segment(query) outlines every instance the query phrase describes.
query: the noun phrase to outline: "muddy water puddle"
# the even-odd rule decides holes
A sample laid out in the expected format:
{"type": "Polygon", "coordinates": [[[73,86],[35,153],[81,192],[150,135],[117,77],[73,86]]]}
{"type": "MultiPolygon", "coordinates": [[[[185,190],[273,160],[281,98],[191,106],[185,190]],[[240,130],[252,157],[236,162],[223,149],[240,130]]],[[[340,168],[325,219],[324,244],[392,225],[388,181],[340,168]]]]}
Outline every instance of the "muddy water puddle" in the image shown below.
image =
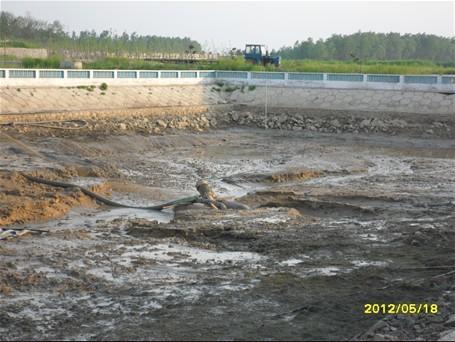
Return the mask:
{"type": "MultiPolygon", "coordinates": [[[[288,132],[233,129],[196,134],[183,133],[158,137],[127,136],[77,142],[73,160],[74,171],[66,180],[86,187],[106,183],[112,190],[105,195],[124,204],[149,205],[197,193],[193,185],[201,178],[208,179],[220,196],[233,197],[253,208],[245,211],[217,211],[206,209],[161,212],[100,206],[75,207],[63,217],[42,223],[23,224],[19,227],[50,229],[49,234],[35,234],[1,243],[0,332],[6,339],[279,339],[349,339],[366,331],[384,316],[365,316],[362,310],[364,303],[435,302],[450,307],[448,299],[441,300],[442,293],[453,292],[453,276],[434,277],[446,272],[435,266],[455,264],[455,158],[438,150],[454,148],[454,142],[399,138],[336,136],[288,132]],[[77,170],[93,170],[97,171],[77,174],[77,170]]],[[[69,167],[72,144],[61,138],[35,139],[36,150],[51,150],[56,160],[65,160],[58,168],[69,167]]],[[[418,336],[411,323],[405,330],[408,337],[438,338],[442,324],[425,325],[418,336]]],[[[8,151],[9,168],[30,169],[42,167],[8,151]]]]}

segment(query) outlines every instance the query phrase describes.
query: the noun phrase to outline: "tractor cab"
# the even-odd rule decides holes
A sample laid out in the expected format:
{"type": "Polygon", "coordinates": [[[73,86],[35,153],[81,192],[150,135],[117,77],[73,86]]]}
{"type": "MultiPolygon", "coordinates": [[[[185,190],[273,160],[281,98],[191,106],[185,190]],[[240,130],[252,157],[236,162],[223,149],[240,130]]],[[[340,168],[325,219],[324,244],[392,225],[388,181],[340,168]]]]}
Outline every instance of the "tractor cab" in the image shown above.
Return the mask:
{"type": "Polygon", "coordinates": [[[252,44],[248,44],[247,46],[246,44],[246,54],[263,55],[265,55],[265,51],[266,51],[265,45],[252,44]]]}
{"type": "Polygon", "coordinates": [[[247,44],[245,48],[245,51],[244,56],[246,60],[252,61],[256,64],[261,64],[262,58],[263,55],[264,57],[266,53],[266,49],[264,45],[254,44],[247,44]]]}
{"type": "Polygon", "coordinates": [[[254,64],[263,64],[261,65],[273,64],[278,67],[280,65],[281,59],[279,56],[270,56],[265,46],[260,44],[247,44],[245,48],[244,55],[245,60],[253,63],[254,64]]]}

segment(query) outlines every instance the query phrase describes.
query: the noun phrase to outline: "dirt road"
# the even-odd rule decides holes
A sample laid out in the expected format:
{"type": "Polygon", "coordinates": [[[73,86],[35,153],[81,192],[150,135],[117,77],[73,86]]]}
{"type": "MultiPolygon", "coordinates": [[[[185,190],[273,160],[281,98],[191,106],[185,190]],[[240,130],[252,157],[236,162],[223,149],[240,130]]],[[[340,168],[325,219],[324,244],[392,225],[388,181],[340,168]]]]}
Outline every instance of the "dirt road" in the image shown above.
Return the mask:
{"type": "Polygon", "coordinates": [[[8,140],[0,140],[0,214],[4,227],[49,229],[49,233],[31,235],[0,242],[0,334],[5,339],[273,339],[439,339],[452,330],[455,311],[455,210],[455,141],[447,139],[390,136],[378,133],[360,134],[248,129],[226,129],[199,133],[176,132],[159,136],[138,135],[59,137],[15,135],[40,155],[32,155],[8,140]],[[253,208],[246,211],[200,209],[158,212],[102,207],[81,194],[29,183],[17,171],[93,186],[104,194],[124,203],[152,204],[197,193],[194,186],[198,178],[208,179],[220,196],[233,197],[253,208]],[[364,314],[366,303],[425,303],[438,305],[438,314],[402,315],[364,314]]]}

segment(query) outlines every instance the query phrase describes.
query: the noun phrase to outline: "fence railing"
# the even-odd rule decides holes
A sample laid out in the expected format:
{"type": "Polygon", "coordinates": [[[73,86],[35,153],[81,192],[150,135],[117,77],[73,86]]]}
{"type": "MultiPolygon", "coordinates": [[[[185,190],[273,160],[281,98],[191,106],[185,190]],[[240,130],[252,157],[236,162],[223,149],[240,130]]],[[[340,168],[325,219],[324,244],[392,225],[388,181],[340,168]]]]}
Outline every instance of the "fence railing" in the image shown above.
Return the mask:
{"type": "Polygon", "coordinates": [[[145,79],[223,79],[237,81],[255,82],[253,81],[279,83],[281,82],[292,83],[330,83],[334,85],[348,83],[353,85],[368,84],[376,85],[380,83],[386,85],[418,85],[450,87],[455,85],[455,75],[405,75],[326,73],[294,72],[260,72],[238,71],[214,70],[88,70],[46,69],[0,69],[0,79],[64,79],[81,80],[94,79],[98,80],[105,79],[120,79],[124,80],[145,79]]]}

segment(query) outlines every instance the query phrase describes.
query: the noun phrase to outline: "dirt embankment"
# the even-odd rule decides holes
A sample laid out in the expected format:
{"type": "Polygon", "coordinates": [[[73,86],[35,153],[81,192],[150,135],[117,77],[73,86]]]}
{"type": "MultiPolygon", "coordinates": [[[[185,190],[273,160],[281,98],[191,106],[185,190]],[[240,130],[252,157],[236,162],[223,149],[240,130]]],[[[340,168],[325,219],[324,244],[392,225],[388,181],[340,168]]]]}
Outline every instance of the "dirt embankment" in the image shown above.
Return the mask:
{"type": "MultiPolygon", "coordinates": [[[[0,225],[2,226],[32,222],[40,222],[60,217],[66,214],[74,207],[78,206],[95,207],[97,203],[77,189],[62,189],[32,182],[23,176],[20,172],[0,170],[0,225]]],[[[67,169],[59,172],[54,170],[50,171],[41,170],[41,171],[31,173],[36,176],[48,179],[67,179],[73,176],[78,176],[76,170],[67,169]]],[[[91,190],[101,194],[107,194],[110,190],[108,185],[104,184],[89,186],[91,190]]]]}

